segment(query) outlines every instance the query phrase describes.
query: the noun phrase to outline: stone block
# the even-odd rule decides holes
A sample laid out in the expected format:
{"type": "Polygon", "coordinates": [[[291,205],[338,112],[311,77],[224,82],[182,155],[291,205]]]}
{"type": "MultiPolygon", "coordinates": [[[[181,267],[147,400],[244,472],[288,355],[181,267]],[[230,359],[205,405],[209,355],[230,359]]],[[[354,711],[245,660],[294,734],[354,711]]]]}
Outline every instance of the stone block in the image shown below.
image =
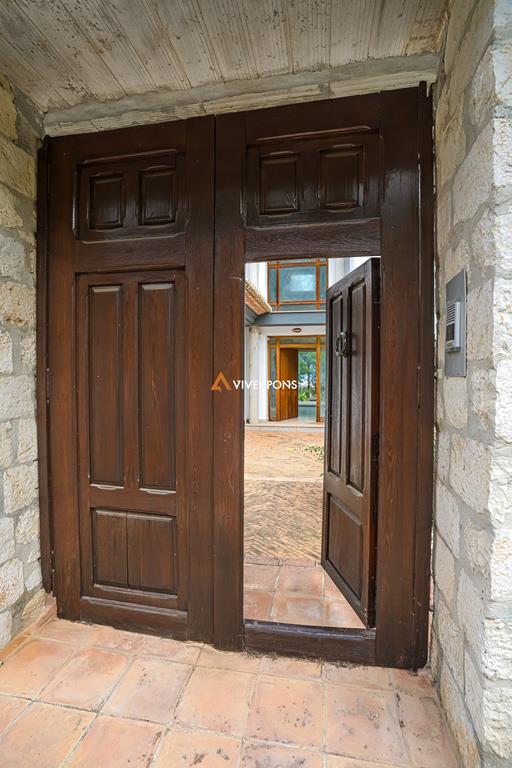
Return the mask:
{"type": "Polygon", "coordinates": [[[22,149],[0,135],[0,181],[31,200],[35,200],[36,194],[36,171],[34,158],[22,149]]]}
{"type": "Polygon", "coordinates": [[[496,361],[507,360],[512,356],[512,279],[497,277],[494,282],[494,331],[493,346],[494,356],[496,361]]]}
{"type": "Polygon", "coordinates": [[[481,676],[474,664],[469,654],[466,652],[464,658],[464,670],[463,672],[465,701],[471,717],[475,729],[481,741],[484,739],[484,735],[482,725],[482,716],[483,688],[481,676]]]}
{"type": "Polygon", "coordinates": [[[33,564],[29,564],[26,568],[25,579],[25,586],[26,590],[30,592],[36,589],[40,589],[42,585],[42,577],[40,564],[37,562],[33,564]]]}
{"type": "Polygon", "coordinates": [[[437,464],[437,477],[442,481],[447,482],[449,478],[451,443],[449,431],[439,431],[437,437],[436,466],[437,464]]]}
{"type": "Polygon", "coordinates": [[[512,756],[512,708],[510,704],[510,687],[506,685],[491,684],[485,688],[483,699],[483,730],[486,745],[508,764],[512,756]]]}
{"type": "Polygon", "coordinates": [[[35,332],[29,331],[24,334],[20,341],[21,351],[21,358],[24,371],[31,374],[35,371],[36,363],[36,341],[35,332]]]}
{"type": "Polygon", "coordinates": [[[34,380],[33,376],[12,376],[10,377],[0,377],[0,421],[15,418],[19,418],[33,416],[34,412],[34,380]]]}
{"type": "MultiPolygon", "coordinates": [[[[509,601],[512,605],[512,529],[496,529],[493,537],[490,561],[491,585],[491,600],[503,602],[509,601]]],[[[510,640],[512,645],[512,634],[511,632],[510,640]]]]}
{"type": "Polygon", "coordinates": [[[435,547],[434,570],[434,577],[435,583],[442,593],[449,608],[453,606],[456,587],[455,576],[455,561],[453,555],[440,537],[436,537],[435,547]]]}
{"type": "Polygon", "coordinates": [[[481,126],[495,101],[494,74],[493,58],[490,49],[484,53],[477,68],[474,76],[470,82],[470,94],[468,102],[468,109],[471,122],[477,127],[481,126]]]}
{"type": "Polygon", "coordinates": [[[17,600],[21,597],[24,591],[23,565],[19,559],[14,559],[9,561],[0,567],[0,611],[10,607],[15,604],[17,600]]]}
{"type": "Polygon", "coordinates": [[[12,445],[12,427],[10,422],[6,421],[0,423],[0,469],[9,466],[12,462],[12,456],[13,452],[12,445]]]}
{"type": "Polygon", "coordinates": [[[489,490],[489,501],[488,505],[491,516],[492,523],[497,527],[505,524],[508,519],[512,524],[511,492],[512,462],[512,457],[510,454],[510,446],[508,445],[493,448],[491,471],[491,478],[489,490]]]}
{"type": "Polygon", "coordinates": [[[35,327],[35,289],[19,283],[10,282],[0,283],[0,321],[6,325],[12,325],[24,327],[35,327]]]}
{"type": "Polygon", "coordinates": [[[444,379],[443,383],[444,405],[444,412],[445,418],[453,427],[460,428],[467,427],[468,415],[467,379],[463,377],[449,377],[444,379]]]}
{"type": "Polygon", "coordinates": [[[470,381],[470,412],[476,421],[479,428],[483,430],[488,430],[492,428],[494,420],[494,413],[496,397],[496,388],[495,384],[496,376],[494,369],[474,369],[471,374],[470,381]]]}
{"type": "Polygon", "coordinates": [[[0,184],[0,227],[9,228],[17,228],[22,226],[23,222],[21,217],[18,212],[17,199],[7,188],[0,184]]]}
{"type": "Polygon", "coordinates": [[[28,464],[11,467],[4,472],[4,506],[6,514],[11,514],[37,501],[38,489],[37,466],[36,462],[28,464]]]}
{"type": "Polygon", "coordinates": [[[450,549],[457,558],[459,556],[460,542],[460,513],[457,501],[453,495],[443,483],[438,481],[436,487],[436,506],[435,517],[437,529],[450,549]]]}
{"type": "Polygon", "coordinates": [[[11,638],[12,624],[12,617],[10,611],[5,611],[0,614],[0,648],[1,648],[8,644],[11,638]]]}
{"type": "Polygon", "coordinates": [[[25,251],[24,244],[10,236],[5,235],[0,232],[0,277],[6,277],[20,282],[26,276],[25,251]]]}
{"type": "Polygon", "coordinates": [[[14,557],[15,553],[14,523],[12,519],[7,517],[2,517],[0,520],[0,565],[2,565],[6,562],[14,557]]]}
{"type": "Polygon", "coordinates": [[[484,673],[487,678],[491,679],[512,681],[512,620],[506,621],[499,619],[486,619],[484,623],[485,643],[484,653],[483,657],[484,661],[484,673]]]}
{"type": "Polygon", "coordinates": [[[26,544],[36,542],[39,536],[39,514],[36,507],[32,507],[21,514],[18,519],[16,526],[15,535],[16,543],[21,544],[26,544]]]}
{"type": "Polygon", "coordinates": [[[35,419],[21,419],[18,423],[18,432],[17,451],[16,458],[17,462],[21,463],[37,459],[37,428],[35,419]]]}
{"type": "Polygon", "coordinates": [[[12,373],[13,369],[13,345],[11,335],[6,331],[0,329],[0,374],[5,374],[12,373]]]}
{"type": "Polygon", "coordinates": [[[493,153],[494,183],[497,188],[512,186],[512,120],[509,118],[495,118],[492,123],[493,131],[493,153]]]}
{"type": "Polygon", "coordinates": [[[464,647],[462,634],[460,630],[453,620],[444,600],[441,597],[436,604],[436,632],[438,639],[443,651],[443,657],[448,664],[456,680],[463,680],[464,672],[464,647]]]}
{"type": "Polygon", "coordinates": [[[457,614],[460,625],[465,635],[465,639],[468,646],[475,651],[475,658],[480,655],[483,647],[484,635],[484,618],[483,614],[484,608],[484,594],[482,588],[476,585],[472,578],[462,569],[460,575],[457,596],[457,614]]]}
{"type": "Polygon", "coordinates": [[[16,123],[17,115],[13,97],[10,89],[0,86],[0,133],[4,135],[7,139],[15,140],[17,136],[16,127],[16,123]]]}
{"type": "Polygon", "coordinates": [[[491,127],[488,123],[479,135],[456,173],[453,184],[453,221],[454,225],[460,222],[467,221],[473,217],[480,206],[488,200],[492,190],[493,174],[492,160],[493,156],[493,139],[491,127]]]}
{"type": "Polygon", "coordinates": [[[465,768],[480,768],[480,757],[476,735],[467,715],[462,694],[446,662],[442,666],[440,681],[440,697],[445,710],[448,722],[457,743],[462,759],[461,765],[465,768]]]}
{"type": "Polygon", "coordinates": [[[455,434],[451,441],[450,470],[450,484],[452,488],[462,499],[469,506],[479,512],[483,512],[487,505],[490,474],[490,468],[491,458],[489,448],[480,442],[455,434]]]}
{"type": "Polygon", "coordinates": [[[453,116],[442,132],[438,139],[437,164],[437,180],[440,188],[453,177],[457,169],[465,157],[466,141],[462,120],[463,103],[461,102],[455,111],[453,116]]]}
{"type": "Polygon", "coordinates": [[[492,542],[492,536],[489,530],[483,527],[477,525],[467,517],[463,521],[462,529],[463,553],[466,560],[466,566],[473,574],[481,576],[487,581],[489,578],[489,573],[492,542]]]}

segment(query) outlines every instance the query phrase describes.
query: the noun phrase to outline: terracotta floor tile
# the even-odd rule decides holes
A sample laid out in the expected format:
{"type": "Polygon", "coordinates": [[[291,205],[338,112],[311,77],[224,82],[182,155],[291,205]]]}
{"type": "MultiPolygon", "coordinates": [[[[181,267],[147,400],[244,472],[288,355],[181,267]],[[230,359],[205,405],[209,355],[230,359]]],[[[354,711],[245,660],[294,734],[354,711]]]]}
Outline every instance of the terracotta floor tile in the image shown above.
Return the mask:
{"type": "Polygon", "coordinates": [[[68,621],[60,619],[53,619],[37,629],[35,634],[40,637],[63,641],[78,646],[88,645],[96,630],[94,626],[78,622],[68,621]]]}
{"type": "Polygon", "coordinates": [[[337,598],[339,599],[324,599],[324,609],[323,620],[324,626],[340,628],[356,628],[361,629],[365,626],[346,600],[337,598]]]}
{"type": "Polygon", "coordinates": [[[23,645],[13,655],[9,656],[0,670],[0,691],[30,696],[36,696],[50,680],[56,672],[71,656],[76,651],[74,647],[66,644],[44,639],[34,639],[23,645]]]}
{"type": "Polygon", "coordinates": [[[417,673],[411,672],[404,670],[389,669],[391,681],[397,690],[413,694],[417,694],[423,696],[427,695],[434,696],[436,695],[435,689],[430,674],[424,671],[417,673]]]}
{"type": "Polygon", "coordinates": [[[181,725],[226,733],[237,736],[242,735],[246,719],[250,693],[254,677],[245,673],[197,667],[194,671],[186,687],[176,711],[176,719],[181,725]]]}
{"type": "Polygon", "coordinates": [[[254,620],[265,621],[269,621],[270,617],[273,597],[273,592],[250,590],[244,590],[244,616],[254,620]]]}
{"type": "Polygon", "coordinates": [[[20,646],[27,642],[29,638],[29,634],[25,633],[18,635],[5,646],[0,650],[0,663],[4,661],[7,657],[14,653],[20,646]]]}
{"type": "Polygon", "coordinates": [[[89,644],[92,646],[105,649],[122,651],[128,653],[135,653],[140,646],[141,641],[141,637],[138,633],[121,630],[112,627],[101,625],[95,625],[93,634],[91,636],[89,644]]]}
{"type": "Polygon", "coordinates": [[[1,764],[9,768],[55,768],[60,765],[80,739],[83,733],[94,717],[91,713],[36,702],[27,709],[4,736],[0,742],[1,764]]]}
{"type": "Polygon", "coordinates": [[[299,593],[305,595],[322,597],[323,592],[323,570],[321,567],[313,568],[306,568],[289,566],[285,566],[280,568],[278,576],[276,589],[285,592],[299,593]]]}
{"type": "Polygon", "coordinates": [[[28,705],[30,702],[28,700],[7,695],[0,694],[0,735],[15,720],[28,705]]]}
{"type": "Polygon", "coordinates": [[[420,768],[456,768],[457,764],[455,759],[451,742],[437,702],[429,696],[422,697],[401,692],[398,696],[400,717],[404,725],[404,733],[414,765],[420,768]]]}
{"type": "Polygon", "coordinates": [[[206,768],[233,768],[237,765],[240,748],[240,741],[233,737],[217,734],[210,734],[178,728],[174,728],[166,735],[156,760],[151,768],[195,768],[200,765],[206,768]]]}
{"type": "Polygon", "coordinates": [[[326,741],[327,751],[360,759],[388,762],[399,765],[407,765],[407,759],[396,708],[396,698],[393,692],[373,690],[361,690],[350,686],[326,684],[326,741]]]}
{"type": "Polygon", "coordinates": [[[103,710],[106,713],[152,721],[158,723],[166,723],[170,721],[175,706],[179,696],[192,670],[192,666],[162,660],[143,658],[136,658],[116,688],[103,710]]]}
{"type": "Polygon", "coordinates": [[[328,598],[330,597],[335,598],[340,598],[341,592],[327,573],[325,573],[324,578],[324,596],[328,598]]]}
{"type": "Polygon", "coordinates": [[[255,655],[250,655],[246,653],[221,651],[209,646],[205,646],[201,652],[198,662],[198,666],[242,672],[253,673],[259,671],[260,661],[260,657],[255,655]]]}
{"type": "Polygon", "coordinates": [[[328,755],[326,768],[397,768],[389,763],[363,761],[336,755],[328,755]]]}
{"type": "Polygon", "coordinates": [[[317,752],[307,751],[291,747],[276,745],[256,743],[247,743],[244,749],[241,764],[241,768],[322,768],[323,764],[322,755],[317,752]]]}
{"type": "Polygon", "coordinates": [[[275,588],[278,572],[278,566],[272,565],[249,564],[245,564],[244,569],[244,584],[246,589],[256,589],[260,590],[271,591],[275,588]]]}
{"type": "Polygon", "coordinates": [[[315,681],[294,680],[286,678],[262,677],[258,678],[247,727],[247,735],[256,739],[291,743],[297,745],[323,748],[322,686],[315,681]]]}
{"type": "Polygon", "coordinates": [[[198,658],[202,647],[199,643],[186,642],[163,637],[149,635],[139,634],[135,647],[135,654],[143,656],[151,656],[160,657],[166,660],[171,661],[188,664],[194,664],[198,658]]]}
{"type": "Polygon", "coordinates": [[[322,665],[320,662],[277,656],[268,656],[261,659],[260,668],[260,673],[268,675],[273,675],[281,677],[288,677],[310,679],[319,679],[322,675],[322,665]]]}
{"type": "Polygon", "coordinates": [[[388,669],[383,667],[374,667],[355,665],[351,666],[347,665],[339,665],[332,663],[325,663],[323,673],[324,679],[330,682],[341,683],[355,686],[359,688],[374,688],[386,690],[392,690],[392,685],[388,669]]]}
{"type": "Polygon", "coordinates": [[[42,692],[41,697],[46,701],[93,710],[98,710],[106,699],[128,665],[128,658],[122,654],[110,652],[98,649],[90,648],[79,650],[76,654],[58,673],[47,688],[42,692]]]}
{"type": "Polygon", "coordinates": [[[101,716],[93,724],[66,767],[82,768],[146,768],[150,764],[162,732],[162,728],[153,724],[120,718],[101,716]]]}
{"type": "Polygon", "coordinates": [[[273,603],[272,614],[272,620],[281,623],[287,623],[320,626],[322,625],[322,599],[314,597],[312,598],[285,593],[276,592],[273,603]]]}

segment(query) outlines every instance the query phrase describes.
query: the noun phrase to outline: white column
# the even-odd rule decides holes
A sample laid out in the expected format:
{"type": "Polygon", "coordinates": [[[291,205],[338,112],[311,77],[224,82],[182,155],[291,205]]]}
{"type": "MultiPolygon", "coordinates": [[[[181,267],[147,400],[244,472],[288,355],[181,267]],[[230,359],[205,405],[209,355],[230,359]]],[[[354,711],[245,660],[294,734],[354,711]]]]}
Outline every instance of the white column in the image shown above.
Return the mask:
{"type": "Polygon", "coordinates": [[[259,421],[259,358],[259,331],[257,326],[251,326],[249,330],[248,365],[249,375],[249,379],[252,384],[249,390],[249,424],[257,424],[259,421]]]}
{"type": "Polygon", "coordinates": [[[266,385],[268,377],[268,336],[261,334],[259,336],[259,378],[260,382],[259,387],[259,419],[262,421],[268,421],[269,417],[268,410],[268,391],[266,385]]]}

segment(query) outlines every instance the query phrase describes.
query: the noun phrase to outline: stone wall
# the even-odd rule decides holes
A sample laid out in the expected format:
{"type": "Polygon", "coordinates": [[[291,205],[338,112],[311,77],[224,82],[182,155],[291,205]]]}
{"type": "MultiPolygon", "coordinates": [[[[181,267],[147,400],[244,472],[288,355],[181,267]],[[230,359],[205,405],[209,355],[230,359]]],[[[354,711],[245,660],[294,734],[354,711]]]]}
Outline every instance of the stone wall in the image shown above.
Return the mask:
{"type": "Polygon", "coordinates": [[[0,649],[33,618],[44,602],[40,570],[37,457],[34,386],[35,380],[35,235],[36,153],[41,127],[34,111],[19,94],[15,96],[6,80],[0,79],[0,649]]]}
{"type": "Polygon", "coordinates": [[[512,753],[512,136],[512,4],[507,0],[456,0],[452,3],[437,90],[436,129],[437,178],[438,191],[437,216],[439,327],[435,543],[434,560],[435,604],[432,653],[432,667],[450,726],[458,742],[464,767],[511,765],[512,753]],[[467,378],[444,378],[444,283],[463,268],[467,269],[468,291],[467,378]]]}

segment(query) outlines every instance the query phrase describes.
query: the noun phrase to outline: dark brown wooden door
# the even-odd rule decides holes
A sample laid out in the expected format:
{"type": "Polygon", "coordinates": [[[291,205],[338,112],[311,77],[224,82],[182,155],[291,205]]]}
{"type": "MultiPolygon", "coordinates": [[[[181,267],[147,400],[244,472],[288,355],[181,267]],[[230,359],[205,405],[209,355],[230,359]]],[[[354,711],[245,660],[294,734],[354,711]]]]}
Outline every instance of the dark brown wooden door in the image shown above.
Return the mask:
{"type": "Polygon", "coordinates": [[[379,259],[371,259],[328,289],[326,302],[327,346],[327,395],[322,562],[327,572],[358,614],[367,625],[373,625],[375,611],[377,458],[379,426],[379,259]]]}
{"type": "Polygon", "coordinates": [[[280,363],[279,368],[279,380],[283,383],[282,388],[278,390],[278,420],[284,420],[298,417],[298,390],[288,387],[288,382],[298,382],[298,351],[294,349],[279,348],[280,363]]]}
{"type": "Polygon", "coordinates": [[[213,619],[212,538],[212,396],[210,390],[213,371],[213,119],[205,119],[52,140],[49,234],[49,401],[55,584],[59,615],[154,631],[178,637],[211,640],[213,619]]]}

